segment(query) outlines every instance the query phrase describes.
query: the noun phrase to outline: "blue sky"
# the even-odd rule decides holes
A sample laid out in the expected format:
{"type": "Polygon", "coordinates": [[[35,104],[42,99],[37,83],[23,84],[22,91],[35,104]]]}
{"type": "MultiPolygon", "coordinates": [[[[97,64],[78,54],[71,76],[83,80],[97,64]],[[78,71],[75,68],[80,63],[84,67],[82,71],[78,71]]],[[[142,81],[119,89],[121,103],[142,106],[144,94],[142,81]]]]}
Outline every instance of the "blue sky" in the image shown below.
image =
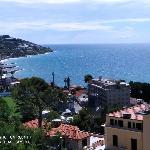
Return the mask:
{"type": "Polygon", "coordinates": [[[21,38],[32,41],[36,43],[43,44],[70,43],[90,43],[88,44],[97,43],[150,43],[150,0],[0,0],[0,34],[8,34],[15,37],[21,38]]]}

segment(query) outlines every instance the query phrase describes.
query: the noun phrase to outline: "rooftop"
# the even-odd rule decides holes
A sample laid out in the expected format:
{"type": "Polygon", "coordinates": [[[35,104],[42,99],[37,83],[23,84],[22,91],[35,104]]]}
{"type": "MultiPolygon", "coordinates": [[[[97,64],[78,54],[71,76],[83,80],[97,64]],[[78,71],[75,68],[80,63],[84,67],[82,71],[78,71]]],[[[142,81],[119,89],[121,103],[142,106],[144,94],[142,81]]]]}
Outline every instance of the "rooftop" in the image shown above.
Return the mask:
{"type": "Polygon", "coordinates": [[[76,95],[75,93],[76,97],[80,97],[81,95],[86,93],[86,92],[83,88],[82,90],[76,91],[76,95]]]}
{"type": "MultiPolygon", "coordinates": [[[[34,119],[36,120],[32,120],[23,124],[25,127],[32,128],[38,128],[38,119],[34,119]]],[[[42,126],[46,125],[44,124],[46,123],[42,122],[42,126]]]]}
{"type": "Polygon", "coordinates": [[[62,124],[57,128],[52,128],[51,131],[50,130],[47,134],[47,136],[55,136],[58,132],[62,134],[61,135],[66,137],[70,139],[77,140],[83,139],[89,137],[90,135],[88,132],[80,131],[78,127],[76,126],[64,124],[62,124]]]}
{"type": "Polygon", "coordinates": [[[103,85],[106,86],[112,86],[116,85],[129,86],[129,84],[124,81],[120,80],[109,79],[105,78],[99,77],[99,79],[95,79],[91,80],[94,81],[91,83],[96,84],[97,84],[101,86],[103,85]]]}
{"type": "Polygon", "coordinates": [[[144,115],[146,111],[150,111],[150,104],[145,103],[131,107],[122,109],[122,110],[116,112],[110,113],[107,115],[110,117],[122,118],[124,114],[129,114],[131,115],[130,119],[135,120],[137,120],[142,121],[143,119],[143,115],[144,115]]]}

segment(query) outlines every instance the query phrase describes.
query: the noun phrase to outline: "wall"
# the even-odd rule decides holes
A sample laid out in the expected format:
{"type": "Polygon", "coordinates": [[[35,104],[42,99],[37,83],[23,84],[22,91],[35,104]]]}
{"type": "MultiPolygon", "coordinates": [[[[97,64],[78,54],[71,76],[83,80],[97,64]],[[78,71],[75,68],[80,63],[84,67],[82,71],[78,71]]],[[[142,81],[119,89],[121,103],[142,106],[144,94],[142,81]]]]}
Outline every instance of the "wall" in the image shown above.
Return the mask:
{"type": "Polygon", "coordinates": [[[143,122],[143,150],[149,150],[150,148],[150,115],[144,115],[143,122]]]}
{"type": "MultiPolygon", "coordinates": [[[[106,119],[105,134],[105,138],[106,148],[110,149],[111,150],[118,150],[119,147],[123,146],[127,148],[127,150],[131,150],[131,139],[137,139],[137,150],[143,150],[143,136],[143,131],[139,131],[135,129],[131,129],[127,128],[128,121],[138,123],[142,123],[142,121],[141,121],[126,119],[111,117],[107,116],[106,119]],[[109,122],[110,118],[112,119],[119,120],[123,120],[124,124],[124,127],[112,126],[111,127],[109,122]],[[113,144],[113,135],[117,135],[118,137],[118,147],[114,147],[113,144]]],[[[149,149],[144,149],[144,150],[148,150],[149,149]]],[[[148,129],[148,126],[147,127],[148,129]]],[[[150,133],[149,134],[150,136],[150,133]]],[[[150,141],[149,142],[150,144],[150,141]]]]}
{"type": "MultiPolygon", "coordinates": [[[[143,141],[142,137],[143,133],[142,132],[138,132],[132,131],[116,128],[106,127],[105,131],[106,135],[105,140],[106,144],[106,148],[113,150],[118,150],[118,148],[122,146],[127,148],[127,150],[130,150],[131,148],[131,139],[137,139],[137,150],[143,150],[142,145],[143,145],[142,141],[143,141]],[[118,137],[118,147],[114,147],[113,144],[113,140],[112,136],[114,135],[117,135],[118,137]]],[[[144,149],[147,150],[149,149],[144,149]]]]}

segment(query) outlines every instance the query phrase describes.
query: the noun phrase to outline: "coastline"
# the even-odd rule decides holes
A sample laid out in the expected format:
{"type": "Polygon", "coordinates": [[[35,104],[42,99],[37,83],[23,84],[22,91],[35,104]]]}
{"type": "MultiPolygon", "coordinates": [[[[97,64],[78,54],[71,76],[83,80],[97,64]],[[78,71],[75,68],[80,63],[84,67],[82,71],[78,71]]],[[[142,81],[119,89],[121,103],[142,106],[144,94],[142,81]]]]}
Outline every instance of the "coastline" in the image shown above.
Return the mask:
{"type": "MultiPolygon", "coordinates": [[[[17,70],[15,71],[15,74],[19,72],[25,70],[23,68],[20,68],[21,66],[17,66],[17,63],[16,62],[11,63],[10,61],[13,60],[23,59],[23,58],[32,58],[32,57],[37,57],[37,56],[46,55],[50,54],[51,52],[47,52],[43,54],[37,54],[37,55],[27,55],[22,57],[22,56],[21,57],[15,57],[15,58],[12,58],[10,57],[10,58],[2,59],[2,60],[0,60],[0,64],[4,64],[4,65],[14,65],[15,66],[15,69],[17,67],[17,70]]],[[[19,77],[19,78],[16,79],[23,79],[19,77]]],[[[53,51],[52,51],[53,52],[53,51]]]]}
{"type": "Polygon", "coordinates": [[[24,58],[30,58],[36,56],[34,57],[41,55],[47,55],[53,52],[52,50],[51,52],[47,52],[42,54],[30,55],[23,56],[17,57],[11,57],[4,59],[0,60],[0,63],[6,63],[7,65],[6,61],[7,62],[10,60],[14,60],[24,58]]]}

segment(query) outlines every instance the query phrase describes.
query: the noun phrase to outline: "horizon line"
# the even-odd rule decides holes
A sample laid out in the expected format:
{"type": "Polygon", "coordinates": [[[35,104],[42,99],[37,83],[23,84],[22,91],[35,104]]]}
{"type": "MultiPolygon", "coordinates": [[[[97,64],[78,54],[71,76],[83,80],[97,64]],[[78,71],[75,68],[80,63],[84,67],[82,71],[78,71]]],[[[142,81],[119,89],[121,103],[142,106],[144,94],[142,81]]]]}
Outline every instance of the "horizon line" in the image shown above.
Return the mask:
{"type": "Polygon", "coordinates": [[[42,44],[42,43],[39,45],[101,45],[106,44],[111,45],[112,44],[116,45],[123,44],[150,44],[150,42],[135,42],[131,43],[48,43],[50,44],[46,43],[48,44],[42,44]]]}

